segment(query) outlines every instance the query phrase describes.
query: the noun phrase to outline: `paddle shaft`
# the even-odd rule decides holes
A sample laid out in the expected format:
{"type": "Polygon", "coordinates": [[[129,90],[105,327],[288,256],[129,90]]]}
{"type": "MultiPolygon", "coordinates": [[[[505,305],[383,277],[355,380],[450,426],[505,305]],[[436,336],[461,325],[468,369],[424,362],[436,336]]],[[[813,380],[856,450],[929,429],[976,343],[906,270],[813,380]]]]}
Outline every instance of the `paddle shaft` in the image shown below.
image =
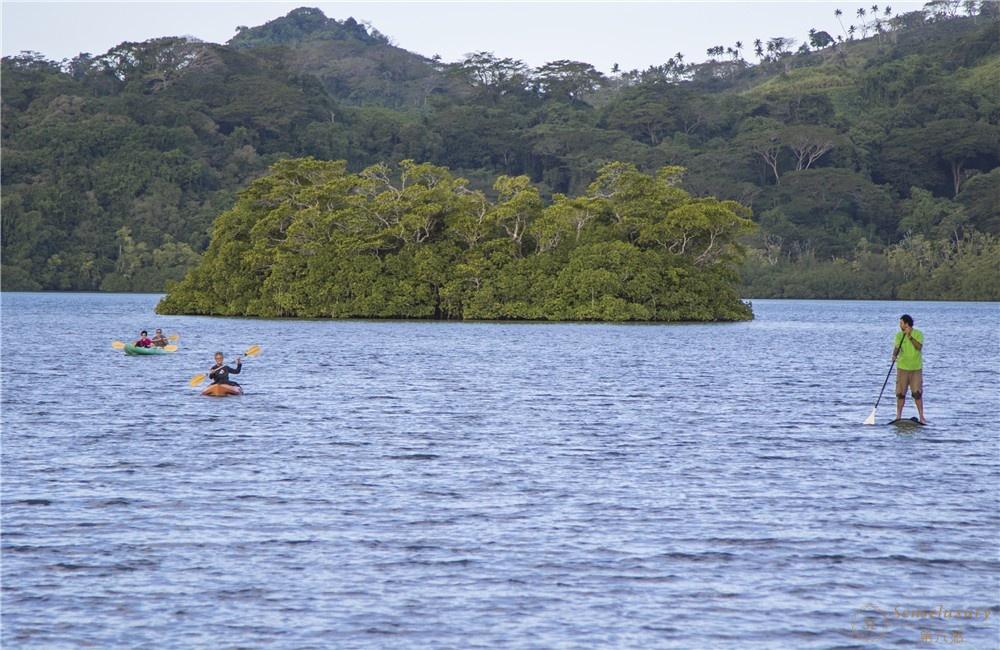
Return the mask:
{"type": "Polygon", "coordinates": [[[883,394],[896,360],[896,358],[901,350],[902,343],[903,341],[901,340],[899,345],[894,351],[892,362],[889,369],[885,380],[881,389],[875,405],[875,410],[877,407],[883,394]]]}
{"type": "Polygon", "coordinates": [[[875,410],[877,407],[883,394],[888,381],[895,363],[895,357],[891,364],[885,380],[881,389],[875,405],[875,410]]]}

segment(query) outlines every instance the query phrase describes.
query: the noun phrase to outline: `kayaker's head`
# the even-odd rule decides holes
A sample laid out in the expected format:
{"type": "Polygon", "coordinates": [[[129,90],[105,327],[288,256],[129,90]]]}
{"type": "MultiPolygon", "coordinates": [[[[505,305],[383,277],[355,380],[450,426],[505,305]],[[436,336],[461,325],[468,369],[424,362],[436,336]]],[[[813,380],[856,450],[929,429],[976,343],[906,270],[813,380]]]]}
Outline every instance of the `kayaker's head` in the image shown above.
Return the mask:
{"type": "Polygon", "coordinates": [[[216,364],[218,365],[222,365],[224,361],[224,356],[222,352],[216,352],[214,355],[214,359],[216,364]]]}
{"type": "Polygon", "coordinates": [[[155,331],[155,335],[161,337],[162,337],[162,330],[159,328],[158,327],[155,331]]]}
{"type": "Polygon", "coordinates": [[[900,329],[905,332],[912,328],[914,322],[911,316],[907,314],[905,314],[900,317],[900,329]]]}
{"type": "Polygon", "coordinates": [[[142,330],[140,333],[140,336],[143,337],[147,337],[148,334],[146,330],[142,330]]]}

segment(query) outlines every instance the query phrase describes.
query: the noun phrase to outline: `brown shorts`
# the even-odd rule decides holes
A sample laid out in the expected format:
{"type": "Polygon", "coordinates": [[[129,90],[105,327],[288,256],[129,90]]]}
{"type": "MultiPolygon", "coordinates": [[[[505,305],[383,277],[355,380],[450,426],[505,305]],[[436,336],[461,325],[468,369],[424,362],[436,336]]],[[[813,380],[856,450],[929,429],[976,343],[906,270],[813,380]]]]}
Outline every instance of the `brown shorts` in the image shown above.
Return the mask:
{"type": "Polygon", "coordinates": [[[909,387],[911,394],[918,393],[922,393],[922,370],[907,370],[897,369],[896,392],[897,396],[905,396],[907,387],[909,387]]]}

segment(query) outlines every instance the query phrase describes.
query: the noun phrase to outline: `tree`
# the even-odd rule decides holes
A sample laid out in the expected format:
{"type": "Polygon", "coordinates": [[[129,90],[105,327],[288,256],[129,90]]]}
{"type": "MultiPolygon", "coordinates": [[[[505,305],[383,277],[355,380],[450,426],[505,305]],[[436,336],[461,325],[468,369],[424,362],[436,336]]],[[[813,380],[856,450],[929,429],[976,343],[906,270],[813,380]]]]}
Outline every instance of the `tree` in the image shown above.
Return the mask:
{"type": "Polygon", "coordinates": [[[997,209],[997,198],[1000,194],[1000,168],[994,168],[991,172],[974,175],[964,183],[960,192],[956,199],[965,209],[969,217],[970,223],[977,229],[989,234],[1000,235],[1000,213],[997,209]]]}
{"type": "Polygon", "coordinates": [[[491,52],[482,51],[470,55],[454,67],[454,74],[478,92],[483,97],[495,103],[504,95],[513,94],[525,91],[529,84],[529,69],[523,61],[510,58],[499,58],[491,52]]]}
{"type": "Polygon", "coordinates": [[[923,128],[895,129],[882,147],[881,158],[881,168],[883,173],[901,183],[950,193],[953,198],[958,195],[970,169],[992,169],[1000,165],[1000,127],[985,122],[962,119],[946,119],[929,122],[923,128]]]}
{"type": "Polygon", "coordinates": [[[548,97],[566,99],[572,101],[579,101],[584,96],[597,90],[607,82],[606,77],[589,64],[566,60],[560,60],[545,64],[534,71],[534,82],[539,91],[548,97]]]}
{"type": "Polygon", "coordinates": [[[606,119],[609,126],[626,132],[633,136],[645,139],[652,146],[657,145],[668,131],[674,127],[674,119],[668,103],[664,101],[665,89],[643,85],[635,88],[626,89],[620,98],[609,106],[606,119]]]}
{"type": "Polygon", "coordinates": [[[774,176],[775,184],[780,184],[780,158],[784,146],[781,140],[781,126],[777,121],[765,118],[751,118],[743,122],[739,139],[743,146],[765,164],[767,169],[774,176]]]}
{"type": "Polygon", "coordinates": [[[835,9],[834,14],[837,19],[839,24],[840,24],[845,36],[848,34],[844,27],[841,18],[843,14],[842,10],[838,8],[839,9],[835,9]]]}
{"type": "Polygon", "coordinates": [[[822,49],[834,43],[834,39],[825,31],[816,31],[815,29],[811,29],[809,33],[809,43],[813,48],[822,49]]]}
{"type": "Polygon", "coordinates": [[[936,198],[928,191],[918,188],[911,188],[910,198],[902,203],[901,210],[903,215],[899,223],[899,231],[906,235],[918,234],[931,239],[961,241],[964,229],[969,219],[962,205],[949,200],[936,198]]]}
{"type": "Polygon", "coordinates": [[[833,128],[806,125],[784,127],[779,138],[792,152],[796,162],[796,171],[808,169],[817,161],[833,149],[842,140],[833,128]]]}
{"type": "Polygon", "coordinates": [[[523,239],[528,229],[529,224],[536,219],[542,208],[543,204],[537,189],[531,185],[530,179],[525,176],[514,177],[500,176],[493,187],[498,196],[498,202],[492,211],[491,218],[504,232],[514,245],[514,249],[517,254],[521,253],[523,239]]]}

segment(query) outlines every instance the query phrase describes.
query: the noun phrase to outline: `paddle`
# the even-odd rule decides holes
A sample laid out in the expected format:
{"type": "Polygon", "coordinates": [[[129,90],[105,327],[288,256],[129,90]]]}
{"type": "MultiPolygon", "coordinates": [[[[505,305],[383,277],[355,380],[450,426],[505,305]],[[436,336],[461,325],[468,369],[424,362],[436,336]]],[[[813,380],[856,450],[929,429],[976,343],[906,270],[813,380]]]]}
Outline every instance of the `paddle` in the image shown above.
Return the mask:
{"type": "MultiPolygon", "coordinates": [[[[112,348],[119,350],[125,349],[126,344],[117,340],[112,342],[112,348]]],[[[163,347],[162,349],[168,352],[174,352],[178,350],[178,345],[170,344],[163,347]]]]}
{"type": "MultiPolygon", "coordinates": [[[[189,380],[189,386],[196,387],[203,383],[207,377],[207,375],[203,373],[196,375],[189,380]]],[[[247,357],[256,357],[261,351],[260,345],[253,345],[244,352],[242,356],[247,357]]]]}
{"type": "Polygon", "coordinates": [[[876,403],[868,417],[863,423],[865,425],[875,425],[876,421],[876,413],[878,405],[883,394],[896,360],[896,356],[897,356],[902,344],[902,339],[899,347],[895,348],[894,355],[881,390],[877,399],[876,403]]]}

